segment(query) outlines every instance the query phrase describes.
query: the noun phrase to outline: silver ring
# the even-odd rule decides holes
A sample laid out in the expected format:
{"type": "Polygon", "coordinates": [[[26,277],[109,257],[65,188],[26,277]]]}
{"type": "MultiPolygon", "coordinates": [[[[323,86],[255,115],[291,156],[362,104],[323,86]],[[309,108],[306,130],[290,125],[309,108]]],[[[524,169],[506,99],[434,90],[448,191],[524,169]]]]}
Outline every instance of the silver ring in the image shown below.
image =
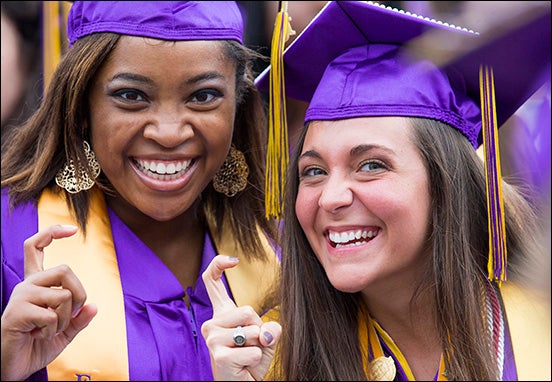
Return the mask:
{"type": "Polygon", "coordinates": [[[244,330],[241,326],[237,326],[235,330],[234,329],[233,338],[234,344],[239,347],[244,346],[245,342],[246,342],[246,338],[244,330]]]}

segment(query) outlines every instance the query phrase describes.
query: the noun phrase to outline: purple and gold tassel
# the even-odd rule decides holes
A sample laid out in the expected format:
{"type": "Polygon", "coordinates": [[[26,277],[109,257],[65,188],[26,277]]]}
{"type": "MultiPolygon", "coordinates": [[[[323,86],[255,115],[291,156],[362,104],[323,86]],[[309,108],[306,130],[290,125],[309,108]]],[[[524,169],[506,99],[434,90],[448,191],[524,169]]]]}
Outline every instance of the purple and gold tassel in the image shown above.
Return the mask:
{"type": "Polygon", "coordinates": [[[488,276],[489,280],[497,282],[499,286],[507,279],[507,260],[506,235],[504,213],[504,204],[502,192],[502,179],[500,165],[500,157],[498,141],[498,130],[496,113],[494,79],[492,68],[486,67],[480,67],[480,87],[482,118],[483,148],[484,148],[488,218],[489,242],[488,276]]]}

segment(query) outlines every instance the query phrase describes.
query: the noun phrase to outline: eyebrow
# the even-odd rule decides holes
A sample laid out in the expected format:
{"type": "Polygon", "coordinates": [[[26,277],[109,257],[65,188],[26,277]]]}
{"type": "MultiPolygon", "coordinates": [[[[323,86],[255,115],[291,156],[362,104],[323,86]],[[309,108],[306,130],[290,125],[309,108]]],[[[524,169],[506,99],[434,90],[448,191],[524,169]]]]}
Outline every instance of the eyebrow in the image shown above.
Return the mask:
{"type": "Polygon", "coordinates": [[[387,147],[382,145],[374,144],[362,144],[354,147],[350,150],[350,156],[352,157],[363,153],[368,151],[375,150],[381,150],[386,152],[390,154],[394,154],[394,151],[387,147]]]}
{"type": "Polygon", "coordinates": [[[197,83],[203,81],[214,79],[225,79],[225,77],[221,74],[217,72],[205,72],[207,73],[202,73],[187,80],[186,83],[188,84],[192,84],[197,83]]]}
{"type": "Polygon", "coordinates": [[[124,73],[119,73],[115,74],[111,79],[110,77],[110,82],[117,80],[125,80],[129,81],[140,82],[148,84],[153,84],[153,81],[147,77],[138,74],[123,72],[124,73]]]}
{"type": "MultiPolygon", "coordinates": [[[[394,154],[394,151],[385,146],[380,145],[376,144],[362,144],[353,147],[350,151],[350,156],[353,157],[361,154],[365,152],[377,149],[378,150],[382,150],[390,154],[394,154]]],[[[302,153],[299,159],[305,157],[309,157],[319,159],[321,158],[320,154],[315,150],[310,150],[302,153]]]]}
{"type": "MultiPolygon", "coordinates": [[[[120,80],[124,80],[144,83],[145,84],[151,85],[155,82],[147,77],[139,74],[124,72],[118,73],[111,78],[110,81],[120,80]]],[[[185,84],[190,85],[204,81],[214,79],[224,79],[225,77],[221,74],[217,72],[205,72],[207,73],[202,73],[187,80],[185,84]]]]}

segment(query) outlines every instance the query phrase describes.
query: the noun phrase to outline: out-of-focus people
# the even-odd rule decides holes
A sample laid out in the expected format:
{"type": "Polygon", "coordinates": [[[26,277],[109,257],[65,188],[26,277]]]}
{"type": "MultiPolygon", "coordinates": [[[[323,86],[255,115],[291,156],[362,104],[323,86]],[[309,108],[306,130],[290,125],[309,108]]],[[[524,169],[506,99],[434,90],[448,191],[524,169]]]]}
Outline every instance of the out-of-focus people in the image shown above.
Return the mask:
{"type": "MultiPolygon", "coordinates": [[[[550,380],[550,311],[540,310],[540,301],[521,287],[516,269],[530,254],[541,252],[532,208],[516,188],[501,180],[495,132],[543,82],[539,75],[550,66],[550,5],[530,23],[511,24],[500,33],[493,28],[479,35],[467,30],[363,2],[332,2],[284,53],[286,94],[309,102],[304,131],[297,143],[286,181],[279,320],[280,328],[271,320],[258,327],[248,315],[239,320],[214,282],[218,272],[233,264],[219,256],[203,276],[214,305],[215,316],[201,328],[210,347],[215,377],[225,380],[263,377],[271,356],[276,353],[275,380],[535,380],[550,380]],[[235,325],[246,327],[248,353],[231,345],[235,325]],[[484,141],[484,162],[475,152],[484,141]],[[376,377],[385,365],[389,373],[376,377]]],[[[257,83],[266,89],[268,74],[263,73],[257,83]]]]}
{"type": "Polygon", "coordinates": [[[1,6],[1,126],[2,154],[4,150],[4,144],[8,143],[7,134],[21,122],[27,118],[37,107],[42,94],[41,57],[41,1],[22,1],[12,2],[2,1],[1,6]]]}

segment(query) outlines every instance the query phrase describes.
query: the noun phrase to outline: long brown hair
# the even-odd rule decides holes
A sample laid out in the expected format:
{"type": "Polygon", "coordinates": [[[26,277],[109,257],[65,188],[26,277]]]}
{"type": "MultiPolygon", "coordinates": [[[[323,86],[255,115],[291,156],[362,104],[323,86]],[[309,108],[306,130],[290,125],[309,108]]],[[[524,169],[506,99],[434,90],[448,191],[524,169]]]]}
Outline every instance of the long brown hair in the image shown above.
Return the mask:
{"type": "MultiPolygon", "coordinates": [[[[416,291],[431,291],[435,308],[435,320],[439,329],[443,353],[447,355],[446,369],[448,380],[500,380],[496,358],[491,352],[490,341],[481,309],[484,303],[480,285],[487,275],[488,236],[484,170],[482,161],[468,141],[456,130],[440,122],[411,117],[414,141],[420,151],[428,173],[430,197],[432,201],[431,224],[432,265],[428,276],[421,281],[416,291]]],[[[288,174],[284,214],[284,231],[282,243],[282,283],[279,291],[280,319],[283,331],[274,365],[275,380],[366,380],[358,335],[358,315],[361,295],[340,292],[332,286],[311,248],[295,214],[295,203],[299,183],[297,167],[307,128],[303,132],[293,154],[288,174]]],[[[535,214],[525,195],[504,183],[509,268],[513,270],[538,247],[531,232],[535,227],[535,214]]]]}
{"type": "MultiPolygon", "coordinates": [[[[86,172],[90,173],[83,149],[83,140],[89,141],[88,123],[89,113],[88,97],[90,89],[98,71],[116,46],[121,35],[110,33],[99,33],[86,36],[76,41],[64,56],[52,77],[51,83],[39,108],[29,120],[15,131],[2,161],[1,188],[9,187],[10,203],[11,207],[24,202],[37,201],[44,188],[55,190],[55,174],[70,160],[83,165],[86,172]]],[[[221,221],[228,222],[246,256],[260,257],[263,252],[257,228],[261,228],[270,238],[275,238],[275,229],[264,216],[264,161],[266,126],[266,109],[262,99],[253,82],[252,64],[259,56],[256,52],[234,41],[223,41],[227,56],[236,63],[237,111],[234,128],[233,141],[235,147],[244,153],[250,172],[246,189],[231,199],[216,193],[210,184],[203,193],[204,210],[214,215],[215,234],[220,234],[222,229],[221,221]]],[[[85,229],[90,200],[90,190],[72,194],[62,191],[66,194],[68,203],[82,229],[85,229]]],[[[102,174],[95,184],[107,192],[112,192],[110,184],[102,174]]]]}

